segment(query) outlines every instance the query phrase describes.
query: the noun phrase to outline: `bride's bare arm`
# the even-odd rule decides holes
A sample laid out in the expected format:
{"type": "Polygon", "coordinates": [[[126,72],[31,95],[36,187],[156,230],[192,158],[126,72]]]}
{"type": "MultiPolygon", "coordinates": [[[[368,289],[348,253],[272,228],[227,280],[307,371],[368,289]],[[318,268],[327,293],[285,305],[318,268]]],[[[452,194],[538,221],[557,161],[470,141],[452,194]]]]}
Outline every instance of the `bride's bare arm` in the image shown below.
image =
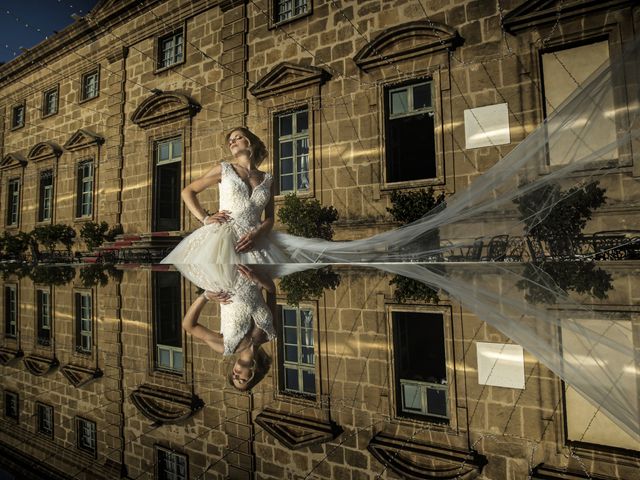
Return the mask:
{"type": "Polygon", "coordinates": [[[186,332],[191,334],[193,337],[198,338],[204,341],[216,352],[223,353],[224,349],[223,339],[222,335],[211,330],[205,327],[198,322],[201,313],[204,307],[207,303],[207,299],[203,296],[199,296],[188,310],[182,322],[182,326],[186,332]]]}
{"type": "Polygon", "coordinates": [[[197,194],[221,181],[221,165],[216,165],[203,176],[191,183],[182,190],[181,196],[187,207],[196,218],[205,224],[214,223],[223,223],[230,219],[229,212],[221,211],[209,216],[204,208],[200,204],[197,198],[197,194]]]}

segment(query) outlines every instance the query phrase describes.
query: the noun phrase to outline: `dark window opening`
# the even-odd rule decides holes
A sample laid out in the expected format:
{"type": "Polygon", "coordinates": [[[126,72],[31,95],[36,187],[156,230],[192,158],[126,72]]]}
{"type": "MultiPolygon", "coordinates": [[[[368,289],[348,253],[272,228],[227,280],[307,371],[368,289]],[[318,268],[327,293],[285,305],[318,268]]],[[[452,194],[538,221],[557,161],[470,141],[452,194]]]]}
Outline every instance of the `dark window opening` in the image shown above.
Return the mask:
{"type": "Polygon", "coordinates": [[[316,364],[313,322],[313,310],[305,308],[282,307],[281,309],[282,340],[281,345],[281,363],[280,367],[281,377],[281,389],[285,392],[302,394],[308,396],[316,396],[316,364]]]}
{"type": "Polygon", "coordinates": [[[6,391],[4,395],[4,409],[5,417],[9,418],[13,420],[18,421],[19,417],[19,399],[18,394],[11,392],[6,391]]]}
{"type": "Polygon", "coordinates": [[[53,437],[53,407],[46,405],[38,403],[37,406],[37,432],[49,437],[53,437]]]}
{"type": "Polygon", "coordinates": [[[53,170],[47,170],[40,173],[39,195],[38,216],[38,222],[49,221],[52,219],[53,207],[53,170]]]}
{"type": "Polygon", "coordinates": [[[17,338],[17,291],[16,287],[11,285],[12,286],[5,286],[5,336],[11,338],[17,338]]]}
{"type": "Polygon", "coordinates": [[[25,113],[26,109],[25,105],[18,105],[13,107],[12,111],[11,126],[14,129],[22,127],[25,125],[25,113]]]}
{"type": "Polygon", "coordinates": [[[97,97],[99,92],[99,72],[97,69],[87,73],[82,76],[81,85],[81,100],[88,100],[97,97]]]}
{"type": "Polygon", "coordinates": [[[182,184],[181,178],[182,138],[178,137],[157,142],[154,146],[155,179],[154,198],[154,231],[175,231],[180,230],[180,214],[182,202],[180,197],[182,184]]]}
{"type": "Polygon", "coordinates": [[[188,461],[186,456],[158,447],[157,448],[157,464],[158,480],[184,480],[188,479],[187,470],[188,461]]]}
{"type": "Polygon", "coordinates": [[[437,177],[434,112],[432,98],[432,81],[391,87],[385,89],[386,182],[390,183],[434,178],[437,177]]]}
{"type": "Polygon", "coordinates": [[[19,221],[20,205],[20,179],[15,178],[8,181],[7,215],[6,222],[7,226],[17,226],[19,221]]]}
{"type": "Polygon", "coordinates": [[[95,455],[97,447],[96,444],[96,423],[82,418],[76,417],[76,426],[77,448],[91,454],[95,455]]]}
{"type": "Polygon", "coordinates": [[[54,88],[45,92],[43,96],[43,116],[49,116],[57,113],[58,109],[58,89],[54,88]]]}
{"type": "Polygon", "coordinates": [[[36,290],[37,300],[37,344],[44,346],[49,346],[51,341],[52,318],[51,313],[51,298],[49,290],[36,290]]]}
{"type": "Polygon", "coordinates": [[[184,58],[184,37],[182,29],[169,35],[159,39],[158,48],[158,68],[165,68],[177,64],[182,63],[184,58]]]}
{"type": "Polygon", "coordinates": [[[75,307],[76,339],[76,351],[85,354],[91,354],[92,350],[93,330],[93,318],[92,297],[91,293],[85,293],[75,292],[75,307]]]}
{"type": "Polygon", "coordinates": [[[76,211],[76,217],[92,217],[93,199],[94,177],[93,161],[89,160],[83,162],[78,165],[77,176],[76,211]]]}
{"type": "Polygon", "coordinates": [[[155,367],[160,370],[181,374],[184,368],[183,361],[183,351],[181,322],[182,318],[181,311],[181,275],[177,272],[153,272],[153,300],[155,363],[155,367]]]}
{"type": "Polygon", "coordinates": [[[448,393],[443,315],[438,313],[392,312],[395,362],[395,380],[398,415],[413,418],[427,418],[431,421],[448,423],[448,393]]]}

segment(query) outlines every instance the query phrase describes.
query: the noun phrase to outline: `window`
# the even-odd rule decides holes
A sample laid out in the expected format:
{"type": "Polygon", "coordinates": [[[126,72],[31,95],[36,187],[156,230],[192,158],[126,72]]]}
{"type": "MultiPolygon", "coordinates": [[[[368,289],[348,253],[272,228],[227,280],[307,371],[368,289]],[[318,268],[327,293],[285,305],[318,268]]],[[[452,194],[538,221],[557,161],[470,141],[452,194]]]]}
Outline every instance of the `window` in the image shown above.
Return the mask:
{"type": "Polygon", "coordinates": [[[154,310],[153,308],[154,321],[155,363],[155,368],[172,373],[183,373],[183,355],[181,322],[182,318],[180,309],[181,303],[181,275],[177,272],[152,272],[154,310]]]}
{"type": "Polygon", "coordinates": [[[19,398],[18,394],[13,392],[5,391],[4,394],[4,411],[5,417],[9,418],[13,420],[18,421],[19,417],[19,398]]]}
{"type": "Polygon", "coordinates": [[[389,87],[385,89],[385,138],[386,160],[386,182],[391,183],[434,178],[437,177],[434,113],[431,80],[422,82],[389,87]]]}
{"type": "Polygon", "coordinates": [[[37,417],[37,432],[49,437],[53,437],[53,407],[51,406],[39,403],[36,403],[37,417]]]}
{"type": "Polygon", "coordinates": [[[51,89],[44,92],[43,97],[43,102],[42,113],[43,117],[51,116],[58,112],[58,88],[56,87],[51,89]]]}
{"type": "Polygon", "coordinates": [[[439,313],[392,312],[394,344],[397,415],[414,418],[427,418],[432,421],[447,422],[449,415],[448,386],[446,368],[443,315],[439,313]]]}
{"type": "Polygon", "coordinates": [[[25,124],[25,118],[26,108],[25,104],[20,104],[22,105],[17,105],[12,108],[11,127],[13,129],[22,128],[25,124]]]}
{"type": "Polygon", "coordinates": [[[77,179],[76,217],[92,217],[93,199],[93,161],[89,160],[80,163],[78,166],[77,179]]]}
{"type": "Polygon", "coordinates": [[[92,297],[91,293],[85,293],[75,292],[75,312],[76,334],[76,351],[80,353],[90,354],[92,351],[92,343],[93,337],[92,333],[93,329],[93,320],[92,297]]]}
{"type": "Polygon", "coordinates": [[[153,199],[153,205],[154,231],[173,231],[180,230],[181,195],[182,183],[181,177],[182,141],[181,136],[159,141],[154,144],[155,168],[153,199]]]}
{"type": "MultiPolygon", "coordinates": [[[[549,117],[581,84],[604,63],[609,61],[609,47],[607,40],[594,43],[541,53],[544,93],[544,116],[549,117]]],[[[616,141],[616,126],[614,117],[592,113],[588,124],[580,131],[580,141],[576,142],[576,132],[565,125],[560,125],[550,122],[548,128],[558,132],[563,126],[566,133],[558,134],[549,143],[549,164],[560,165],[571,162],[571,158],[581,158],[599,149],[616,141]]],[[[592,105],[598,105],[599,109],[605,112],[615,112],[612,87],[602,98],[592,99],[592,105]]],[[[600,158],[605,160],[618,159],[618,148],[612,148],[600,158]]],[[[565,118],[557,120],[564,122],[565,118]]]]}
{"type": "Polygon", "coordinates": [[[14,285],[5,285],[5,337],[16,338],[17,336],[17,287],[14,285]]]}
{"type": "Polygon", "coordinates": [[[185,480],[188,478],[187,467],[188,465],[187,456],[173,452],[160,447],[156,447],[157,457],[157,478],[160,480],[185,480]]]}
{"type": "Polygon", "coordinates": [[[171,35],[159,38],[158,51],[158,68],[161,69],[184,62],[184,37],[183,30],[181,29],[171,34],[171,35]]]}
{"type": "Polygon", "coordinates": [[[294,113],[281,114],[276,116],[276,136],[278,163],[279,193],[308,191],[310,187],[309,164],[309,119],[308,108],[294,113]]]}
{"type": "Polygon", "coordinates": [[[38,214],[38,222],[50,221],[52,219],[53,203],[53,170],[45,170],[40,173],[39,197],[38,214]]]}
{"type": "Polygon", "coordinates": [[[19,221],[20,205],[20,178],[9,179],[8,186],[7,213],[6,226],[17,226],[19,221]]]}
{"type": "Polygon", "coordinates": [[[52,321],[51,314],[51,295],[49,290],[37,289],[36,292],[37,302],[36,306],[37,322],[37,341],[38,345],[49,346],[51,341],[51,326],[52,321]]]}
{"type": "Polygon", "coordinates": [[[76,426],[77,448],[84,451],[95,455],[96,451],[96,423],[76,416],[76,426]]]}
{"type": "Polygon", "coordinates": [[[302,308],[282,307],[282,325],[283,331],[282,354],[283,361],[282,372],[282,387],[284,391],[312,395],[316,395],[315,366],[316,362],[315,355],[313,324],[313,313],[311,309],[302,308]]]}
{"type": "Polygon", "coordinates": [[[99,72],[97,69],[90,72],[83,74],[81,80],[81,101],[89,100],[98,96],[99,92],[99,72]]]}
{"type": "Polygon", "coordinates": [[[274,22],[279,23],[302,15],[308,11],[310,0],[274,0],[274,22]]]}

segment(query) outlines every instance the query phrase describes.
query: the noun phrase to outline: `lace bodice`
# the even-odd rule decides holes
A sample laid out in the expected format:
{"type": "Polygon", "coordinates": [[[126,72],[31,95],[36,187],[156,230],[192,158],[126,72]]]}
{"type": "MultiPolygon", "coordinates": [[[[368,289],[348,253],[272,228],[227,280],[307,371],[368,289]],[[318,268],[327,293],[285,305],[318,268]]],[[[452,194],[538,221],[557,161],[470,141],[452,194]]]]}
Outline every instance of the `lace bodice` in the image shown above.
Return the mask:
{"type": "Polygon", "coordinates": [[[219,210],[230,210],[233,221],[238,226],[241,234],[260,224],[263,211],[269,202],[271,195],[271,186],[273,178],[269,173],[265,173],[263,181],[250,192],[250,188],[238,175],[231,164],[222,161],[221,166],[222,170],[219,188],[219,210]]]}
{"type": "Polygon", "coordinates": [[[220,304],[221,320],[221,332],[224,344],[224,356],[233,354],[239,343],[252,327],[252,318],[255,325],[266,333],[269,340],[275,339],[275,333],[272,314],[265,302],[260,287],[242,275],[238,275],[232,291],[232,304],[220,304]]]}

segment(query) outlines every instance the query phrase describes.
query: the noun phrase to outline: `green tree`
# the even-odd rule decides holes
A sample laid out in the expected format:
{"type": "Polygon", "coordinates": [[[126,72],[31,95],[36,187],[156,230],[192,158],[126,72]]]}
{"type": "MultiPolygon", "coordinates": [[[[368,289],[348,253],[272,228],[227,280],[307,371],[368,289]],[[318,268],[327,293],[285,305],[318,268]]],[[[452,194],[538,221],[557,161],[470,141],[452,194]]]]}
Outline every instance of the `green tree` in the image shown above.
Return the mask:
{"type": "Polygon", "coordinates": [[[15,236],[6,231],[3,233],[2,242],[4,249],[4,253],[7,258],[17,260],[21,260],[24,258],[24,254],[29,248],[33,241],[32,236],[25,232],[18,232],[15,236]]]}
{"type": "Polygon", "coordinates": [[[334,232],[332,224],[338,219],[338,211],[332,206],[322,206],[318,200],[314,199],[301,199],[294,194],[290,194],[285,197],[284,205],[278,210],[278,217],[283,224],[286,225],[288,233],[298,236],[309,238],[321,238],[327,240],[332,240],[334,232]]]}
{"type": "Polygon", "coordinates": [[[437,207],[443,208],[445,204],[445,196],[442,192],[436,195],[435,191],[432,186],[427,189],[416,190],[404,192],[399,190],[392,191],[390,199],[393,207],[387,209],[395,221],[405,224],[413,222],[421,218],[430,213],[437,207]]]}
{"type": "Polygon", "coordinates": [[[70,226],[63,224],[54,224],[52,225],[45,225],[39,226],[33,229],[30,235],[34,239],[44,247],[49,253],[53,253],[57,244],[60,243],[69,251],[73,245],[76,234],[75,230],[70,226]]]}
{"type": "Polygon", "coordinates": [[[107,222],[103,221],[99,223],[91,221],[83,224],[80,230],[80,236],[85,243],[89,251],[93,251],[104,243],[106,234],[109,228],[107,222]]]}
{"type": "Polygon", "coordinates": [[[301,301],[319,298],[325,289],[335,290],[339,285],[341,280],[339,275],[331,270],[331,265],[323,268],[303,271],[294,273],[283,277],[280,282],[280,288],[286,295],[286,303],[293,306],[298,306],[301,301]]]}
{"type": "Polygon", "coordinates": [[[580,236],[593,211],[606,203],[606,189],[599,187],[597,182],[593,182],[581,187],[573,187],[563,192],[557,184],[547,184],[515,200],[520,214],[520,219],[524,221],[528,234],[535,239],[545,242],[553,256],[570,254],[573,240],[580,236]]]}

